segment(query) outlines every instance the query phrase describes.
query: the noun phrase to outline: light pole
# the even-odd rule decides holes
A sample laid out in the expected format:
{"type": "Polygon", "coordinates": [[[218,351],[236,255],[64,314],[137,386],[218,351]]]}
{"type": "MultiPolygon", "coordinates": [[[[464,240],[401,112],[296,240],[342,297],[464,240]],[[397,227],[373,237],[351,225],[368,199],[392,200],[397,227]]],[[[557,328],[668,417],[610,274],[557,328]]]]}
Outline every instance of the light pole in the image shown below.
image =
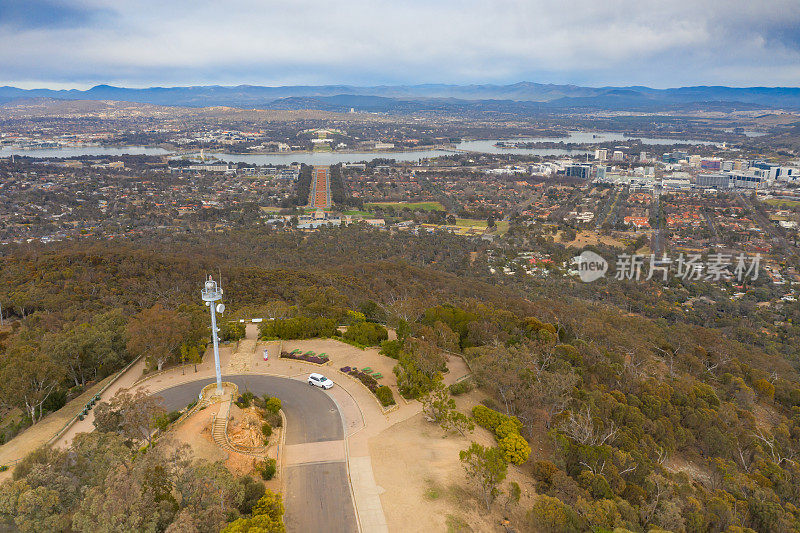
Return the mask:
{"type": "Polygon", "coordinates": [[[216,325],[216,312],[224,312],[224,304],[214,304],[222,298],[223,291],[217,284],[210,275],[201,292],[202,298],[210,308],[211,316],[211,330],[213,343],[215,363],[217,390],[217,394],[223,394],[217,331],[219,331],[216,325]]]}

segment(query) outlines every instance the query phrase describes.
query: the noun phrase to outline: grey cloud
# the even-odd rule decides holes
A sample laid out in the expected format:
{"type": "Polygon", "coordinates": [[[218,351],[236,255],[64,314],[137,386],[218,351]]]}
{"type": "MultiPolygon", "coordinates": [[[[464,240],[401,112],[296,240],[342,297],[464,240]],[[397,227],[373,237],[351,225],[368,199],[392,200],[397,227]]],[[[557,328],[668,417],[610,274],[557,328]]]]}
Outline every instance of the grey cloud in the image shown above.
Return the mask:
{"type": "MultiPolygon", "coordinates": [[[[115,83],[125,85],[216,83],[229,84],[491,82],[531,81],[668,86],[691,84],[770,85],[800,85],[796,66],[800,61],[800,3],[796,0],[770,0],[758,3],[741,0],[612,1],[470,0],[419,1],[345,0],[336,3],[239,0],[224,1],[88,1],[79,3],[63,3],[65,11],[38,18],[29,12],[12,11],[7,21],[0,15],[0,47],[14,46],[15,53],[0,57],[0,82],[115,83]]],[[[38,14],[48,3],[36,0],[38,14]]]]}

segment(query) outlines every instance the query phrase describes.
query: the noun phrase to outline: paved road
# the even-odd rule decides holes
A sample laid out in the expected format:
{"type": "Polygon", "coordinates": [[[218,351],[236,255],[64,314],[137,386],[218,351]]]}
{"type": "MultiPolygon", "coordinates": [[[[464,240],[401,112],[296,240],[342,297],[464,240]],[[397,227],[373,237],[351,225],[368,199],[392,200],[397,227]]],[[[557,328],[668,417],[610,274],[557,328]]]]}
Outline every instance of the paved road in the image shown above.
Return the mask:
{"type": "MultiPolygon", "coordinates": [[[[317,531],[350,533],[358,530],[345,461],[326,461],[285,466],[284,477],[286,513],[285,520],[288,531],[308,532],[317,531]]],[[[268,394],[280,398],[287,423],[285,445],[332,441],[341,441],[344,437],[342,418],[336,405],[326,393],[303,382],[274,376],[258,375],[235,375],[222,377],[226,381],[235,383],[241,391],[248,390],[258,395],[268,394]]],[[[204,379],[172,387],[155,393],[163,398],[167,410],[181,409],[197,398],[203,386],[212,383],[214,379],[204,379]]]]}
{"type": "Polygon", "coordinates": [[[313,169],[313,175],[311,193],[311,205],[316,208],[323,209],[331,208],[330,167],[324,166],[315,166],[313,169]]]}

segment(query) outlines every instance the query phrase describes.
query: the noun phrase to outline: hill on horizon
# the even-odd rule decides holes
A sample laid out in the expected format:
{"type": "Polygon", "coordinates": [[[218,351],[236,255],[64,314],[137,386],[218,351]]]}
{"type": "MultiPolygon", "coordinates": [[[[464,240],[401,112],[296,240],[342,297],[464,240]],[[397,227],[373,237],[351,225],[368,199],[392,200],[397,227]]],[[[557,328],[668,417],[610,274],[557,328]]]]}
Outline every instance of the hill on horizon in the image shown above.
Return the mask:
{"type": "Polygon", "coordinates": [[[18,99],[47,98],[66,100],[108,100],[191,107],[226,106],[245,108],[265,107],[283,108],[316,102],[324,106],[341,106],[348,97],[359,110],[391,110],[405,111],[446,109],[483,102],[507,102],[506,106],[514,107],[521,103],[542,105],[546,108],[561,108],[582,107],[608,109],[634,108],[639,109],[663,109],[698,104],[725,102],[742,107],[756,107],[800,109],[800,87],[753,87],[741,88],[718,86],[705,86],[656,89],[642,86],[622,87],[590,87],[520,82],[507,85],[458,85],[436,84],[382,86],[360,86],[338,85],[268,87],[251,85],[130,88],[98,85],[87,90],[22,89],[6,86],[0,88],[0,103],[7,103],[18,99]],[[360,100],[353,97],[368,97],[360,100]]]}

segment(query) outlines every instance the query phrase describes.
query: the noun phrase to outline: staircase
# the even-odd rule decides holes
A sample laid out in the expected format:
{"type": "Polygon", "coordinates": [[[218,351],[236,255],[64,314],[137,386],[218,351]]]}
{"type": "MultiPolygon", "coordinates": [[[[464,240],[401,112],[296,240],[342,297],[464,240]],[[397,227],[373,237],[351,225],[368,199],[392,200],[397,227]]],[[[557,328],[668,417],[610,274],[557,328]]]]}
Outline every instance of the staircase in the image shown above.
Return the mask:
{"type": "Polygon", "coordinates": [[[254,457],[261,458],[266,457],[267,447],[248,447],[234,444],[228,439],[227,430],[228,422],[230,414],[231,398],[222,402],[218,415],[213,416],[212,423],[212,438],[216,445],[222,449],[254,457]]]}
{"type": "Polygon", "coordinates": [[[214,441],[220,448],[224,449],[228,449],[226,434],[227,432],[227,420],[219,417],[215,416],[212,422],[212,437],[214,441]]]}
{"type": "Polygon", "coordinates": [[[231,355],[230,362],[229,364],[231,373],[248,373],[250,368],[257,343],[256,339],[246,339],[240,339],[237,351],[231,355]]]}

